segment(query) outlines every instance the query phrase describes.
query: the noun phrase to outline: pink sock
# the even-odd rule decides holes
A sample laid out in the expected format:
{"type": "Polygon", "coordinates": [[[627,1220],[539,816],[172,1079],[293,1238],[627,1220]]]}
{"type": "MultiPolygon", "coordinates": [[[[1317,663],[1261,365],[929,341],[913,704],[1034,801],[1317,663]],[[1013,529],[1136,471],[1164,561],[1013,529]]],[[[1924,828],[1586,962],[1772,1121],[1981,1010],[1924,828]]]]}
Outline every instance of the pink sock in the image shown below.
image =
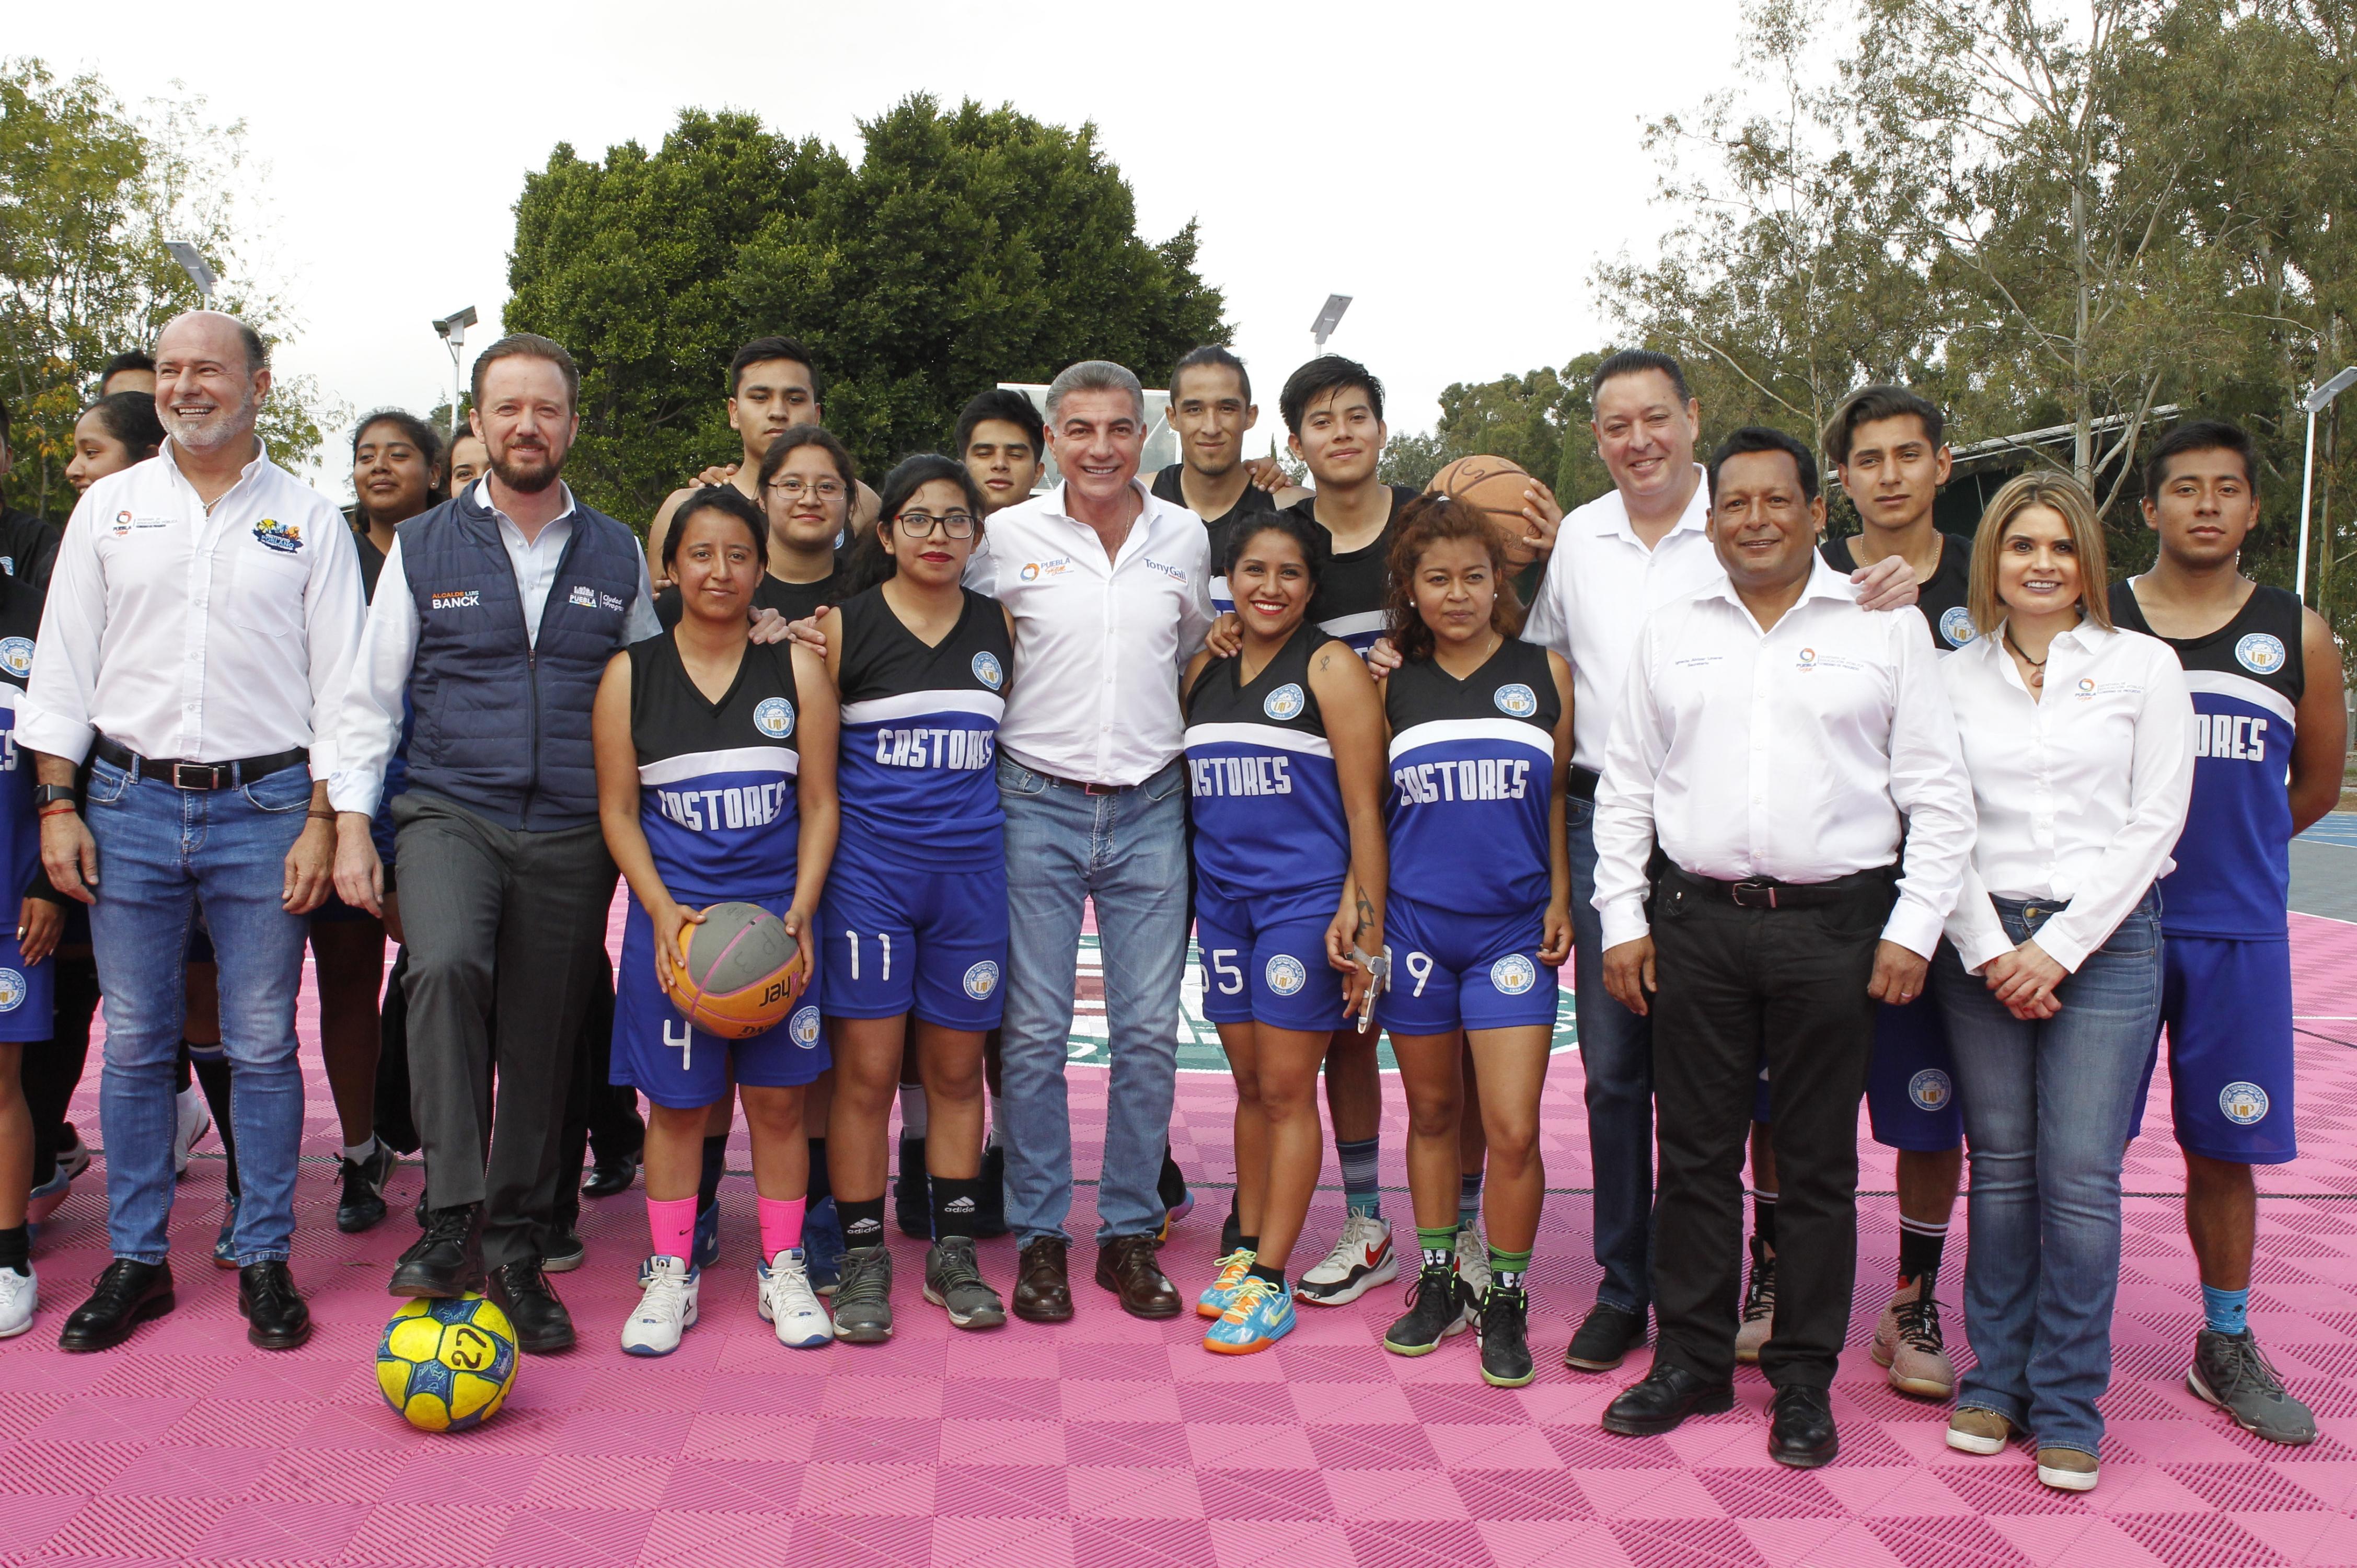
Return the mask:
{"type": "Polygon", "coordinates": [[[656,1255],[673,1257],[687,1262],[693,1257],[692,1240],[698,1200],[692,1197],[673,1200],[657,1200],[650,1197],[646,1203],[653,1251],[656,1255]]]}
{"type": "Polygon", "coordinates": [[[758,1206],[762,1251],[765,1259],[774,1260],[780,1251],[801,1247],[806,1203],[805,1197],[784,1200],[759,1197],[758,1206]]]}

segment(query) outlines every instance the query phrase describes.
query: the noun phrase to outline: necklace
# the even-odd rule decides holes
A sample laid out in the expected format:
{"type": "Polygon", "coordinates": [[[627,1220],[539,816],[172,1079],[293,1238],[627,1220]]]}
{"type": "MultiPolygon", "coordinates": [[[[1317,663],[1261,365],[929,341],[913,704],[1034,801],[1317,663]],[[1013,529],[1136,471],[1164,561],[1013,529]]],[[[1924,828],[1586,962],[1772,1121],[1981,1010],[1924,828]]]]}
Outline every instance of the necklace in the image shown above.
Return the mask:
{"type": "Polygon", "coordinates": [[[2004,639],[2006,646],[2025,663],[2030,666],[2028,680],[2029,686],[2034,690],[2042,690],[2047,659],[2032,660],[2015,639],[2009,627],[2005,630],[2004,639]]]}

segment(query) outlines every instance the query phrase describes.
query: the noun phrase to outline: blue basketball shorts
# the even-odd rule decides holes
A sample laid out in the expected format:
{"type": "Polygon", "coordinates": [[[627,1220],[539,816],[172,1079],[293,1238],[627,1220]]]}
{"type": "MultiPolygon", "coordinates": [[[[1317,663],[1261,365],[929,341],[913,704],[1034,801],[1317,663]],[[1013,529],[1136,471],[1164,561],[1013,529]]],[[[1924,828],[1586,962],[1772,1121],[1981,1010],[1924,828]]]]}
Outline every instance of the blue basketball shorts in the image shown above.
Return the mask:
{"type": "Polygon", "coordinates": [[[962,1031],[985,1031],[999,1026],[1003,1011],[1003,979],[1008,947],[1008,907],[1004,860],[930,869],[901,867],[838,853],[829,873],[822,904],[820,943],[829,1015],[852,1019],[886,1018],[910,1012],[922,1023],[962,1031]]]}
{"type": "MultiPolygon", "coordinates": [[[[1328,963],[1325,939],[1333,916],[1272,915],[1266,903],[1227,899],[1198,886],[1195,940],[1201,957],[1204,1018],[1214,1024],[1258,1023],[1274,1027],[1315,1032],[1345,1027],[1341,974],[1328,963]]],[[[1299,899],[1288,897],[1286,902],[1298,909],[1299,899]]]]}
{"type": "MultiPolygon", "coordinates": [[[[1881,1145],[1905,1151],[1943,1152],[1961,1147],[1963,1140],[1961,1112],[1956,1100],[1953,1058],[1943,1013],[1926,996],[1906,1005],[1878,1005],[1867,1095],[1872,1136],[1881,1145]]],[[[1759,1072],[1753,1117],[1757,1122],[1771,1122],[1770,1072],[1763,1059],[1759,1072]]]]}
{"type": "Polygon", "coordinates": [[[1456,1030],[1553,1025],[1556,1013],[1556,976],[1537,956],[1543,935],[1543,909],[1506,915],[1470,916],[1420,903],[1394,893],[1387,899],[1384,914],[1385,946],[1391,961],[1391,984],[1376,1003],[1375,1017],[1389,1032],[1426,1036],[1456,1030]]]}
{"type": "MultiPolygon", "coordinates": [[[[832,1065],[821,1021],[821,981],[815,976],[784,1021],[766,1032],[743,1039],[724,1039],[690,1025],[657,981],[651,921],[634,897],[628,904],[617,989],[609,1083],[637,1088],[657,1105],[683,1110],[710,1105],[726,1094],[732,1070],[736,1083],[761,1087],[792,1087],[809,1083],[832,1065]]],[[[782,917],[791,903],[791,895],[747,900],[782,917]]]]}
{"type": "MultiPolygon", "coordinates": [[[[2293,1004],[2288,940],[2248,940],[2169,934],[2163,943],[2164,975],[2160,1026],[2168,1040],[2174,1128],[2179,1144],[2192,1154],[2224,1162],[2255,1165],[2286,1163],[2297,1157],[2293,1004]]],[[[2142,1113],[2161,1044],[2157,1035],[2138,1094],[2133,1136],[2141,1130],[2142,1113]]]]}
{"type": "Polygon", "coordinates": [[[0,1042],[42,1042],[54,1038],[54,957],[46,958],[38,964],[26,964],[12,924],[0,930],[0,1042]]]}

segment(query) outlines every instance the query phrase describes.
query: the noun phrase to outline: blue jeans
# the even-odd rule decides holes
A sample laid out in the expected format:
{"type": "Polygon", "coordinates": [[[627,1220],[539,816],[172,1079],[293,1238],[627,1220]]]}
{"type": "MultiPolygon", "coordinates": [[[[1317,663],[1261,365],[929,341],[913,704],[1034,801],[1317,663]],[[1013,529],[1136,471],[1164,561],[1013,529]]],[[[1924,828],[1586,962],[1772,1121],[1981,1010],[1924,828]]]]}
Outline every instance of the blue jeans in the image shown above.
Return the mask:
{"type": "MultiPolygon", "coordinates": [[[[2110,1330],[2120,1266],[2122,1161],[2161,1001],[2162,962],[2158,897],[2150,893],[2055,991],[2061,1011],[2043,1022],[2016,1020],[1943,942],[1933,963],[1933,993],[1947,1019],[1971,1162],[1968,1261],[1964,1295],[1967,1337],[1979,1364],[1960,1382],[1957,1407],[1990,1410],[2035,1435],[2038,1444],[2096,1454],[2104,1425],[2096,1403],[2111,1380],[2110,1330]]],[[[2022,941],[2061,906],[1994,899],[2008,938],[2022,941]]]]}
{"type": "Polygon", "coordinates": [[[174,1192],[175,1058],[185,1022],[184,954],[199,906],[210,930],[218,961],[221,1044],[232,1070],[232,1117],[242,1191],[232,1240],[240,1265],[288,1258],[293,1227],[292,1202],[305,1102],[294,1020],[308,920],[284,909],[285,862],[303,827],[313,788],[307,768],[296,765],[231,789],[188,791],[97,761],[91,766],[85,816],[98,850],[100,881],[90,923],[106,1021],[101,1107],[107,1165],[110,1242],[114,1256],[153,1264],[167,1259],[167,1222],[174,1192]]]}
{"type": "Polygon", "coordinates": [[[1653,1058],[1651,1019],[1632,1013],[1609,995],[1601,980],[1601,918],[1592,903],[1596,865],[1592,802],[1573,798],[1566,802],[1574,933],[1575,1010],[1585,1082],[1594,1187],[1592,1205],[1594,1257],[1603,1271],[1597,1301],[1641,1315],[1651,1303],[1654,1191],[1653,1058]]]}
{"type": "Polygon", "coordinates": [[[1002,1037],[1007,1222],[1021,1240],[1063,1234],[1073,1183],[1071,1124],[1065,1076],[1084,898],[1093,900],[1102,951],[1111,1061],[1107,1120],[1098,1197],[1098,1240],[1154,1232],[1164,1219],[1157,1182],[1172,1111],[1188,924],[1184,772],[1175,762],[1135,788],[1095,796],[1033,772],[1001,755],[997,777],[1004,809],[1010,937],[1002,1037]]]}

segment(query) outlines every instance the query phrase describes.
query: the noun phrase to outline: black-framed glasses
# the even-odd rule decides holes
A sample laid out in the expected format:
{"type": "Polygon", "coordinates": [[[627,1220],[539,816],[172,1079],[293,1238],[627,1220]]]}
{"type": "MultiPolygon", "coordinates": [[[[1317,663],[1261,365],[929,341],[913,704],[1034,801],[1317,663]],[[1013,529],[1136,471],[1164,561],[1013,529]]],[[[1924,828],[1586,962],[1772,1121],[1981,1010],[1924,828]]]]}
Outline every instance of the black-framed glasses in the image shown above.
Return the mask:
{"type": "Polygon", "coordinates": [[[771,481],[770,489],[790,501],[801,499],[807,489],[823,500],[831,501],[840,499],[845,493],[845,487],[835,479],[823,479],[808,484],[799,477],[788,477],[771,481]]]}
{"type": "Polygon", "coordinates": [[[928,538],[938,526],[944,537],[951,540],[965,540],[974,537],[977,521],[972,513],[961,510],[936,517],[923,511],[903,511],[894,521],[896,529],[911,539],[928,538]]]}

